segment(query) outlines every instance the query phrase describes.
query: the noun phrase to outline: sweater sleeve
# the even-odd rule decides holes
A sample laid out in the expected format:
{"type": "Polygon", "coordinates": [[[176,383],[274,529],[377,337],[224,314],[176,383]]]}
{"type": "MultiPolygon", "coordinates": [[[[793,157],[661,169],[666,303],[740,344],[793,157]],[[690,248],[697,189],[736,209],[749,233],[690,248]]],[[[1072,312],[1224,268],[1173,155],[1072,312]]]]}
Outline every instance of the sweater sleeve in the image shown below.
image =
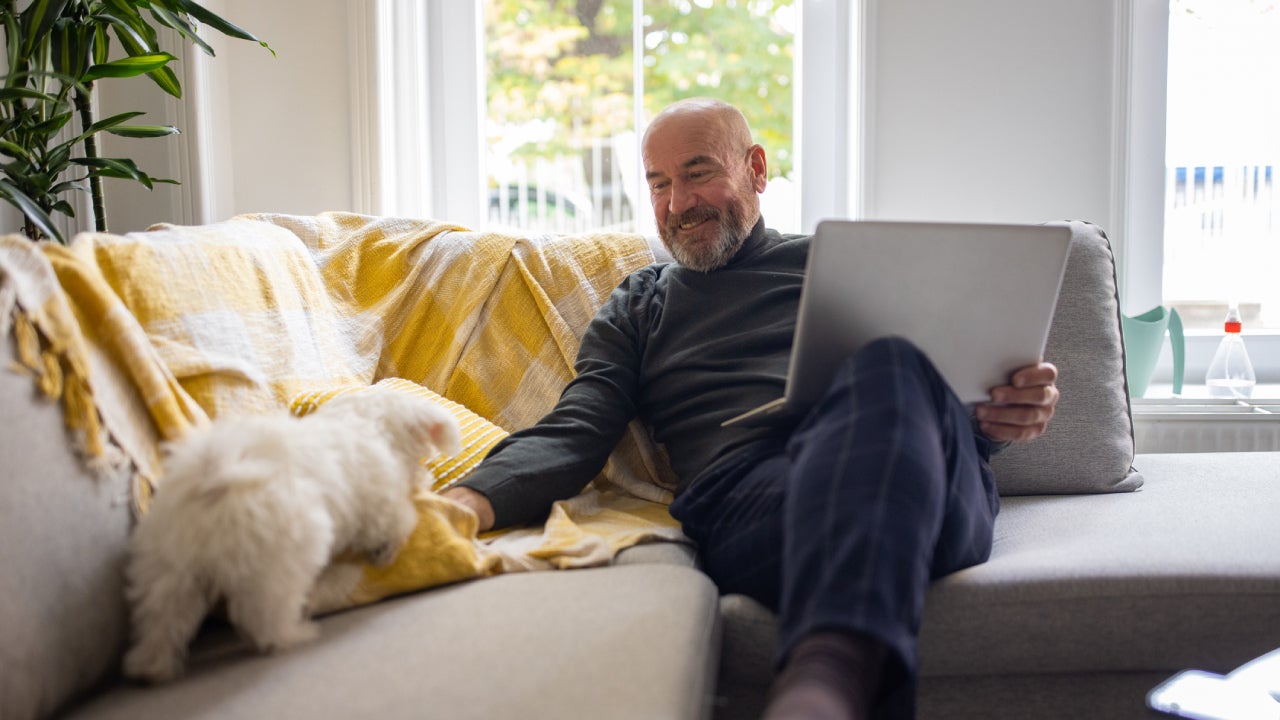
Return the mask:
{"type": "Polygon", "coordinates": [[[630,276],[615,290],[590,323],[582,339],[575,365],[576,376],[566,387],[554,408],[533,426],[513,433],[494,447],[486,458],[459,484],[485,494],[494,508],[496,528],[544,521],[553,502],[575,496],[599,473],[636,412],[641,343],[635,319],[641,316],[653,287],[653,274],[649,267],[630,276]]]}

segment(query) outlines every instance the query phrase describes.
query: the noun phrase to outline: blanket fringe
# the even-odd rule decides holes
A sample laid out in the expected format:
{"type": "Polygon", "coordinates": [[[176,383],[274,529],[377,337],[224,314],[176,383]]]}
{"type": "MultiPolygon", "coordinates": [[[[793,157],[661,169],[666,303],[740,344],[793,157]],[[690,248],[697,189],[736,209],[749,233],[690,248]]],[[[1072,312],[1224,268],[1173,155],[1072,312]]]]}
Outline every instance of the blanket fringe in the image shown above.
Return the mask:
{"type": "Polygon", "coordinates": [[[75,364],[65,357],[66,350],[57,351],[53,342],[44,336],[35,320],[28,313],[13,308],[10,314],[17,352],[17,362],[10,366],[31,376],[42,394],[53,401],[62,400],[64,424],[77,440],[78,450],[90,460],[103,458],[106,446],[103,427],[87,378],[75,370],[75,364]]]}

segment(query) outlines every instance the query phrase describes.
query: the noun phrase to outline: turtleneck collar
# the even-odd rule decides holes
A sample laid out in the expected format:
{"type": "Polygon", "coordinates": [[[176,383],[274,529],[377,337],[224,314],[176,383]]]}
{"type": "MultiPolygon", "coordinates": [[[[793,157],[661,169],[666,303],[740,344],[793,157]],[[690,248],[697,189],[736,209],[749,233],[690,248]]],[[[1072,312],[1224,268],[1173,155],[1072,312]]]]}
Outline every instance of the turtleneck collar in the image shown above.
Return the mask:
{"type": "Polygon", "coordinates": [[[779,242],[781,238],[776,232],[768,231],[765,226],[763,216],[757,220],[750,233],[732,259],[721,268],[730,268],[744,263],[757,256],[779,242]]]}

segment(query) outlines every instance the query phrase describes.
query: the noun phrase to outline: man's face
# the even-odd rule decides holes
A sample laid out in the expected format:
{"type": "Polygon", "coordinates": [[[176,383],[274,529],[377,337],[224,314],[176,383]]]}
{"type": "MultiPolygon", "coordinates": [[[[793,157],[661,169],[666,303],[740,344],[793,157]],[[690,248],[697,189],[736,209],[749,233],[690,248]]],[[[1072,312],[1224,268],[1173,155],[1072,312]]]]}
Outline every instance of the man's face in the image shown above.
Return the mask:
{"type": "Polygon", "coordinates": [[[681,265],[703,272],[713,270],[727,263],[739,249],[759,217],[758,193],[764,185],[763,151],[758,146],[738,147],[716,117],[691,113],[666,118],[649,132],[643,151],[646,174],[659,233],[664,244],[681,265]]]}

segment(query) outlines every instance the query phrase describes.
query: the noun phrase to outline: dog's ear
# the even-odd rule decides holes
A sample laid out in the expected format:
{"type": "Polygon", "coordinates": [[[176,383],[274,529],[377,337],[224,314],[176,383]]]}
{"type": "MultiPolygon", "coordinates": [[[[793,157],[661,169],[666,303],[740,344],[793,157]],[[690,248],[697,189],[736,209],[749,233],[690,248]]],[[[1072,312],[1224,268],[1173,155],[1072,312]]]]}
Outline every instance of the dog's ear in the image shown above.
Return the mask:
{"type": "Polygon", "coordinates": [[[410,424],[410,429],[414,442],[421,447],[428,446],[433,450],[429,457],[441,454],[448,456],[455,455],[461,452],[461,433],[455,418],[448,411],[431,401],[424,401],[410,424]]]}
{"type": "Polygon", "coordinates": [[[456,422],[452,416],[442,410],[432,409],[413,429],[415,440],[424,445],[429,445],[434,452],[430,456],[440,455],[451,456],[461,452],[461,434],[456,422]]]}

